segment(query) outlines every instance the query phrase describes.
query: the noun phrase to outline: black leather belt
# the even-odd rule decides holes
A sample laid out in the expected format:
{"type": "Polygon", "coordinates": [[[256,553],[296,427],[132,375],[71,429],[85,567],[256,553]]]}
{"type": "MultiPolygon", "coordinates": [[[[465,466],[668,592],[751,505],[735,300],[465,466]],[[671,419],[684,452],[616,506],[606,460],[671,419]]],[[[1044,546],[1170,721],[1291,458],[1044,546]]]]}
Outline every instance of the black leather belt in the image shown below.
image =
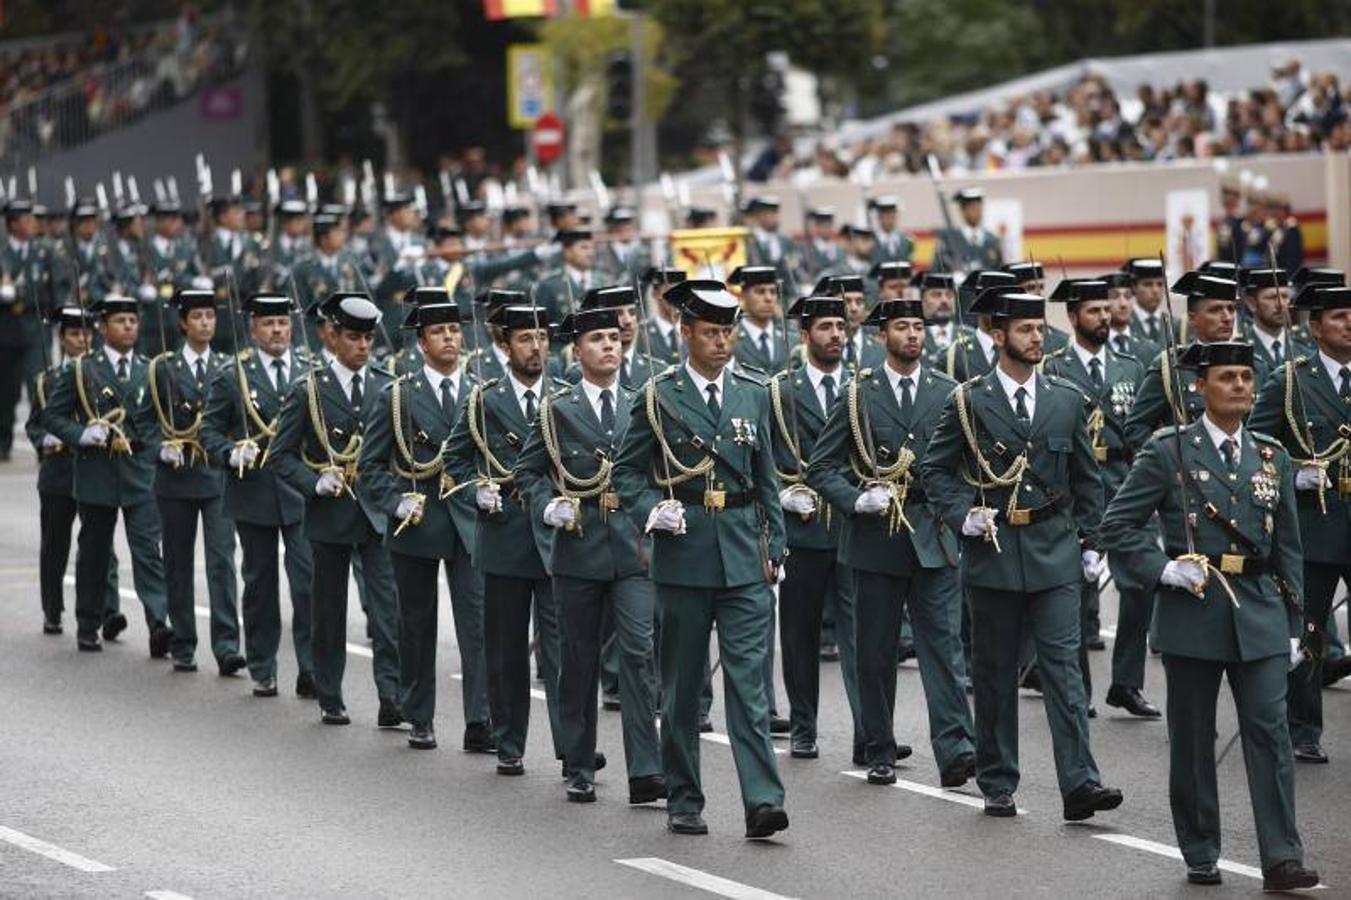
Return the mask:
{"type": "Polygon", "coordinates": [[[1109,462],[1125,462],[1129,464],[1133,461],[1133,454],[1128,448],[1120,447],[1111,447],[1106,449],[1106,457],[1104,461],[1109,462]]]}
{"type": "Polygon", "coordinates": [[[1000,509],[997,515],[998,520],[1013,527],[1021,527],[1037,523],[1050,518],[1062,511],[1062,506],[1057,500],[1035,508],[1027,509],[1015,509],[1012,516],[1008,516],[1006,509],[1000,509]]]}
{"type": "MultiPolygon", "coordinates": [[[[1242,575],[1255,576],[1265,574],[1271,571],[1271,566],[1269,560],[1265,558],[1244,556],[1236,553],[1225,553],[1227,554],[1208,555],[1207,559],[1210,565],[1225,575],[1242,575]]],[[[1185,555],[1186,550],[1174,550],[1169,554],[1176,559],[1185,555]]]]}
{"type": "Polygon", "coordinates": [[[753,495],[749,492],[709,491],[686,485],[678,485],[673,488],[674,498],[687,505],[706,506],[708,499],[707,494],[721,495],[721,502],[717,505],[721,508],[735,508],[750,504],[754,499],[753,495]]]}

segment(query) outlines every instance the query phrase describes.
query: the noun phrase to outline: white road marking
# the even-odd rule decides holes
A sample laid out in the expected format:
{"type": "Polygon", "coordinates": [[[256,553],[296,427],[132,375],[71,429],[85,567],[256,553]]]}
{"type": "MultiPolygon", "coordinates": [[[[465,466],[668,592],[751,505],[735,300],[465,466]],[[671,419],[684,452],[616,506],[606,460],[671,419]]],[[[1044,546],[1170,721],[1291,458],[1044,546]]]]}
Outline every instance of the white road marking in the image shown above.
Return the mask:
{"type": "MultiPolygon", "coordinates": [[[[1175,846],[1123,834],[1103,833],[1091,835],[1096,839],[1181,861],[1183,858],[1180,850],[1175,846]]],[[[1258,880],[1262,879],[1261,869],[1223,859],[1217,862],[1219,870],[1258,880]]]]}
{"type": "MultiPolygon", "coordinates": [[[[541,689],[531,688],[530,693],[531,697],[537,700],[546,701],[547,697],[546,693],[541,689]]],[[[463,681],[463,673],[453,673],[450,677],[454,680],[463,681]]]]}
{"type": "MultiPolygon", "coordinates": [[[[715,732],[704,732],[699,735],[700,739],[710,742],[730,747],[730,739],[728,735],[715,732]]],[[[773,749],[775,754],[780,756],[787,755],[787,751],[776,746],[773,749]]]]}
{"type": "Polygon", "coordinates": [[[144,896],[153,900],[193,900],[193,898],[177,892],[166,890],[145,891],[144,896]]]}
{"type": "MultiPolygon", "coordinates": [[[[984,810],[984,799],[945,789],[898,778],[891,787],[966,806],[977,809],[984,810]]],[[[846,776],[866,781],[867,772],[863,770],[847,770],[839,773],[846,776]]],[[[1017,811],[1018,816],[1025,815],[1027,811],[1019,804],[1017,811]]]]}
{"type": "Polygon", "coordinates": [[[84,872],[97,873],[116,871],[113,867],[77,854],[56,845],[4,826],[0,826],[0,840],[84,872]]]}
{"type": "Polygon", "coordinates": [[[714,894],[736,900],[790,900],[783,895],[757,888],[696,869],[677,864],[661,858],[645,857],[646,858],[615,859],[615,863],[696,888],[714,894]]]}
{"type": "Polygon", "coordinates": [[[1099,631],[1100,636],[1105,639],[1112,639],[1114,640],[1117,634],[1117,629],[1112,626],[1105,626],[1100,626],[1099,631]]]}

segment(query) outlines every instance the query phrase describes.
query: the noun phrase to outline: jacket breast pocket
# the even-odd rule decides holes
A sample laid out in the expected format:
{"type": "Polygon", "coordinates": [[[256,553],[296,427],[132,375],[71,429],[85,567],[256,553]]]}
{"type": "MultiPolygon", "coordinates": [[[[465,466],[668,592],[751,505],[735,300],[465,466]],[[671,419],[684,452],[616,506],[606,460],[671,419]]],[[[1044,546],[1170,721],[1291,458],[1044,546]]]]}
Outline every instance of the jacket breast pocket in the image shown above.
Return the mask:
{"type": "Polygon", "coordinates": [[[1050,454],[1055,477],[1058,481],[1068,478],[1068,473],[1070,457],[1073,451],[1073,442],[1070,438],[1062,436],[1050,436],[1045,443],[1050,454]]]}

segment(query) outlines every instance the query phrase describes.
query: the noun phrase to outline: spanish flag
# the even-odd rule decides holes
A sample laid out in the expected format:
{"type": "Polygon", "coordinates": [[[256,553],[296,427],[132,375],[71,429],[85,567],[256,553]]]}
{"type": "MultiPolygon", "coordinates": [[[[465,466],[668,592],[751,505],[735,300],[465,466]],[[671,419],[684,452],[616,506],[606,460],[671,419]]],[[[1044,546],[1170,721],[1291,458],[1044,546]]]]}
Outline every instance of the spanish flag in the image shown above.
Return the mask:
{"type": "Polygon", "coordinates": [[[486,19],[493,21],[515,18],[536,17],[552,17],[558,13],[558,0],[484,0],[484,10],[486,19]]]}

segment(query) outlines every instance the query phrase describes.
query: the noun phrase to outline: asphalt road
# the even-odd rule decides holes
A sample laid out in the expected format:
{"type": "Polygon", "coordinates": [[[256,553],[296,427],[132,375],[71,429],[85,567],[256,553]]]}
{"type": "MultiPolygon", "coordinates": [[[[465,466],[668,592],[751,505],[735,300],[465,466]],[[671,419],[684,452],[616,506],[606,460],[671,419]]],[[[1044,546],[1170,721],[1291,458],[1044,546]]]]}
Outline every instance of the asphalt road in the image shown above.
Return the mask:
{"type": "MultiPolygon", "coordinates": [[[[293,696],[294,661],[284,640],[280,698],[254,699],[247,678],[220,678],[203,649],[196,674],[174,674],[167,662],[149,660],[138,603],[123,601],[132,627],[100,655],[76,653],[70,613],[64,637],[43,637],[37,586],[37,503],[33,455],[16,443],[16,460],[0,468],[0,742],[0,897],[524,897],[910,897],[1241,896],[1259,892],[1258,858],[1241,753],[1237,748],[1220,766],[1225,876],[1223,888],[1189,888],[1175,854],[1166,788],[1167,747],[1164,724],[1122,717],[1102,704],[1110,653],[1091,654],[1101,718],[1092,723],[1093,747],[1106,782],[1125,790],[1124,806],[1083,824],[1063,823],[1042,703],[1029,693],[1020,704],[1023,783],[1016,798],[1026,815],[1002,821],[981,816],[975,787],[943,792],[923,732],[923,695],[913,661],[900,674],[897,722],[899,738],[917,746],[894,787],[869,787],[852,768],[847,710],[836,663],[823,664],[822,758],[809,762],[780,757],[792,827],[775,842],[746,842],[731,753],[715,736],[701,744],[710,836],[670,836],[661,807],[628,808],[617,713],[601,712],[601,746],[614,761],[599,777],[597,804],[567,804],[538,704],[523,778],[497,777],[490,757],[459,752],[458,658],[443,597],[438,751],[410,751],[403,732],[380,732],[360,610],[354,600],[346,690],[353,726],[320,726],[316,706],[293,696]]],[[[1298,804],[1308,862],[1322,872],[1327,896],[1351,896],[1351,778],[1351,685],[1326,691],[1328,766],[1298,766],[1298,804]]],[[[1151,659],[1146,694],[1163,704],[1162,666],[1151,659]]],[[[1227,690],[1222,693],[1220,741],[1234,732],[1234,718],[1227,690]]],[[[1114,595],[1104,600],[1104,623],[1115,622],[1114,595]]],[[[123,543],[124,587],[131,584],[123,543]]],[[[713,714],[722,731],[720,697],[713,714]]]]}

